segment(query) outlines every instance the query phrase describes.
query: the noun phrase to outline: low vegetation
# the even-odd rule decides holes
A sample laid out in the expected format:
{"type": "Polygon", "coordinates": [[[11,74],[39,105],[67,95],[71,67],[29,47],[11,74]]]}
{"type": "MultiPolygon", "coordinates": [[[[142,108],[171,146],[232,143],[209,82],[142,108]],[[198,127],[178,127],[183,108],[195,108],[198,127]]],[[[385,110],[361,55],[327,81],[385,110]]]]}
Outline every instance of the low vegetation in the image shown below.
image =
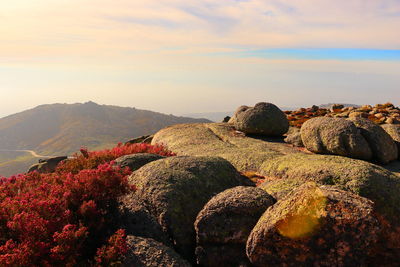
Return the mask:
{"type": "Polygon", "coordinates": [[[2,178],[0,182],[0,266],[70,266],[74,265],[93,266],[109,266],[119,261],[127,249],[125,241],[125,233],[123,229],[116,229],[114,215],[118,197],[136,189],[128,184],[127,177],[131,172],[128,168],[121,169],[113,164],[113,160],[123,155],[142,152],[153,153],[168,156],[172,154],[160,146],[153,146],[146,144],[134,144],[130,145],[119,145],[112,149],[93,152],[83,148],[80,154],[60,165],[54,173],[46,174],[40,174],[36,172],[14,176],[10,178],[2,178]]]}

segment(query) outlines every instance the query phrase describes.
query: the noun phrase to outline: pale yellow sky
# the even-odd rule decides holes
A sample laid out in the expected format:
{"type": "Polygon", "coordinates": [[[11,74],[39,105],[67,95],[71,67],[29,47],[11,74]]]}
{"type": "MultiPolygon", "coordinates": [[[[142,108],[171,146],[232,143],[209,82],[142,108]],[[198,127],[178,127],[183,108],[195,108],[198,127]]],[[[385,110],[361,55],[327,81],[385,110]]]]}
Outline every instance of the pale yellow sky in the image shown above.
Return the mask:
{"type": "Polygon", "coordinates": [[[299,106],[332,102],[368,103],[390,101],[399,104],[400,78],[400,0],[348,0],[344,1],[308,0],[276,1],[246,0],[151,0],[143,1],[121,0],[15,0],[0,2],[0,90],[3,102],[0,106],[0,117],[44,103],[93,101],[101,103],[136,107],[177,114],[194,112],[231,110],[242,104],[253,104],[258,101],[271,101],[283,106],[299,106]]]}

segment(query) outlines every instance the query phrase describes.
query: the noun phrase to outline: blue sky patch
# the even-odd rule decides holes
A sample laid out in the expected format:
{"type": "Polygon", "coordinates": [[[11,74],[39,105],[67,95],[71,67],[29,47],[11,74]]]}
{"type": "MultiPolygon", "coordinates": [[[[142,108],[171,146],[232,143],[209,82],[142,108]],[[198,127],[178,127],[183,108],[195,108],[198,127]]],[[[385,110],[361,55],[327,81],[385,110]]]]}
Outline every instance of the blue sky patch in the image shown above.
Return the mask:
{"type": "Polygon", "coordinates": [[[345,48],[320,48],[312,49],[284,48],[277,48],[273,49],[249,50],[232,53],[239,57],[254,57],[276,59],[298,59],[321,60],[383,60],[396,61],[400,60],[400,50],[365,49],[345,48]]]}

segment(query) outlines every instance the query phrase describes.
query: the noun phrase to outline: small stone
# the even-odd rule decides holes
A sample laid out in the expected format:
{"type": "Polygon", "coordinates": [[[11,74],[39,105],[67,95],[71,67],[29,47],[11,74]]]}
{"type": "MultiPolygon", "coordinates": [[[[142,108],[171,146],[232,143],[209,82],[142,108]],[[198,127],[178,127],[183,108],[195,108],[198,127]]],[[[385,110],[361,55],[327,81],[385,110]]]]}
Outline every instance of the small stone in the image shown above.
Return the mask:
{"type": "Polygon", "coordinates": [[[226,116],[223,120],[222,122],[228,123],[230,121],[231,117],[230,116],[226,116]]]}
{"type": "Polygon", "coordinates": [[[331,112],[337,112],[341,111],[344,107],[342,104],[333,104],[330,109],[331,112]]]}

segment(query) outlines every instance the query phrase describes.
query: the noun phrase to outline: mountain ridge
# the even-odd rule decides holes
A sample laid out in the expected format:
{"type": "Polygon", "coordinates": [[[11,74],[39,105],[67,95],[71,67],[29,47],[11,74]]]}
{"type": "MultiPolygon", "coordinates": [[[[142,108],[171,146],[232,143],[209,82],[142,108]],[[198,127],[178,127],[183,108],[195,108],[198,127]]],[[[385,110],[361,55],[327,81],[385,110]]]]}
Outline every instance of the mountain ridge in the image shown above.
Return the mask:
{"type": "MultiPolygon", "coordinates": [[[[163,128],[174,124],[204,122],[211,122],[207,120],[182,117],[128,107],[122,107],[111,105],[100,105],[90,101],[85,103],[65,104],[58,103],[54,104],[46,104],[1,118],[0,123],[0,149],[19,150],[32,150],[41,155],[68,155],[77,151],[83,146],[92,149],[100,149],[112,146],[138,136],[154,133],[163,128]]],[[[17,168],[22,172],[35,160],[27,155],[20,156],[20,162],[15,162],[13,158],[0,162],[0,175],[10,174],[6,167],[11,165],[14,172],[17,168]]]]}

